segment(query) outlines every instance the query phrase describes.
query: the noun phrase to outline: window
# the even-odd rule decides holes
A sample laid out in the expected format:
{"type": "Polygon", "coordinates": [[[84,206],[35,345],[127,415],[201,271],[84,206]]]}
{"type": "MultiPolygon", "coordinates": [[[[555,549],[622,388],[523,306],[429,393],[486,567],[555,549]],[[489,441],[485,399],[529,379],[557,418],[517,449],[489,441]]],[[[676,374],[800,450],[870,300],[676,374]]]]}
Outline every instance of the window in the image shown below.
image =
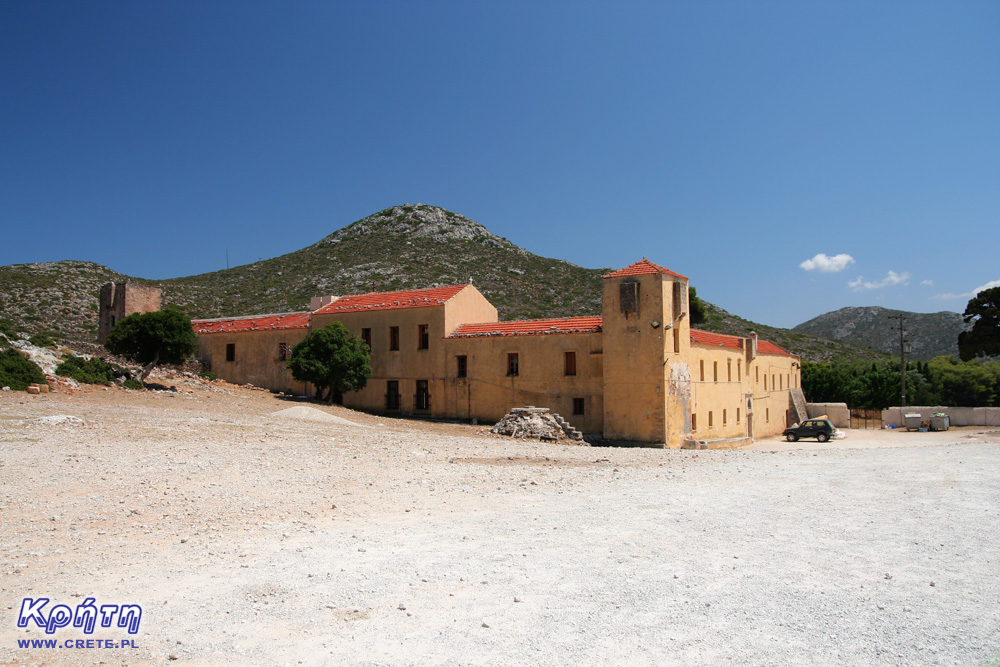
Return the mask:
{"type": "Polygon", "coordinates": [[[456,371],[456,377],[461,378],[467,378],[467,355],[460,355],[456,357],[457,366],[456,371]]]}
{"type": "Polygon", "coordinates": [[[779,375],[779,390],[783,390],[784,388],[784,379],[783,377],[779,375]]]}
{"type": "Polygon", "coordinates": [[[774,389],[774,385],[776,384],[775,380],[775,376],[773,373],[771,376],[771,386],[772,390],[774,389]]]}
{"type": "Polygon", "coordinates": [[[765,372],[764,379],[764,390],[767,391],[768,389],[768,377],[766,373],[765,372]]]}
{"type": "Polygon", "coordinates": [[[713,411],[709,411],[708,414],[708,427],[711,428],[714,426],[713,419],[713,411]]]}
{"type": "Polygon", "coordinates": [[[705,378],[705,369],[704,360],[700,360],[699,363],[700,377],[700,381],[704,382],[705,378]]]}
{"type": "Polygon", "coordinates": [[[768,422],[769,422],[769,408],[766,408],[765,417],[765,421],[768,422]]]}
{"type": "Polygon", "coordinates": [[[718,382],[718,362],[714,360],[713,365],[713,380],[714,382],[718,382]]]}
{"type": "Polygon", "coordinates": [[[727,410],[723,408],[722,419],[722,423],[724,426],[728,424],[727,417],[727,410]]]}
{"type": "Polygon", "coordinates": [[[741,413],[740,408],[736,408],[736,424],[740,424],[741,417],[741,413]]]}
{"type": "Polygon", "coordinates": [[[362,328],[361,333],[361,338],[368,347],[370,351],[372,347],[372,343],[371,328],[362,328]]]}
{"type": "Polygon", "coordinates": [[[755,382],[759,384],[760,380],[759,367],[755,367],[755,382]]]}
{"type": "Polygon", "coordinates": [[[574,397],[573,400],[573,415],[585,415],[585,399],[582,397],[574,397]]]}
{"type": "Polygon", "coordinates": [[[576,367],[576,356],[575,351],[566,351],[564,354],[564,375],[569,376],[574,376],[577,374],[576,367]]]}
{"type": "Polygon", "coordinates": [[[630,314],[638,316],[638,300],[639,282],[625,282],[620,284],[620,300],[621,310],[627,319],[630,314]]]}
{"type": "Polygon", "coordinates": [[[226,361],[231,362],[235,361],[235,343],[228,343],[226,346],[226,361]]]}
{"type": "Polygon", "coordinates": [[[428,380],[416,380],[415,410],[422,411],[428,411],[430,408],[430,402],[429,385],[428,380]]]}
{"type": "Polygon", "coordinates": [[[508,353],[507,376],[519,376],[519,358],[518,353],[508,353]]]}
{"type": "Polygon", "coordinates": [[[289,345],[285,342],[278,342],[278,361],[287,361],[289,357],[289,345]]]}
{"type": "Polygon", "coordinates": [[[400,406],[399,381],[394,380],[386,382],[386,410],[398,410],[400,406]]]}
{"type": "Polygon", "coordinates": [[[732,381],[732,360],[728,358],[727,363],[727,381],[730,382],[732,381]]]}
{"type": "Polygon", "coordinates": [[[399,350],[399,326],[389,327],[389,350],[395,351],[399,350]]]}
{"type": "Polygon", "coordinates": [[[697,424],[697,415],[694,413],[692,413],[691,418],[691,426],[692,432],[697,432],[698,429],[697,424]]]}
{"type": "Polygon", "coordinates": [[[424,350],[429,349],[429,328],[427,324],[418,325],[418,349],[424,350]]]}
{"type": "Polygon", "coordinates": [[[740,381],[742,380],[741,369],[741,360],[737,360],[737,380],[740,381]]]}

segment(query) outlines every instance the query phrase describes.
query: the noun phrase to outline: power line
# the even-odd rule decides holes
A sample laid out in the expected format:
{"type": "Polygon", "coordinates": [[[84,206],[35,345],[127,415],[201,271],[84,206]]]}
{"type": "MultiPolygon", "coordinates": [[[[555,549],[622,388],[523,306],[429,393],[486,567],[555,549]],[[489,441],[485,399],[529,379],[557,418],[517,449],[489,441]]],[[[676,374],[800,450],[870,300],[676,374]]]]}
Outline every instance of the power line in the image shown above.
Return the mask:
{"type": "Polygon", "coordinates": [[[900,338],[899,344],[900,348],[900,365],[901,387],[901,407],[906,407],[906,376],[905,355],[908,350],[909,344],[905,337],[905,321],[910,318],[901,314],[899,315],[889,315],[888,319],[898,320],[898,326],[891,327],[892,330],[898,330],[900,338]]]}

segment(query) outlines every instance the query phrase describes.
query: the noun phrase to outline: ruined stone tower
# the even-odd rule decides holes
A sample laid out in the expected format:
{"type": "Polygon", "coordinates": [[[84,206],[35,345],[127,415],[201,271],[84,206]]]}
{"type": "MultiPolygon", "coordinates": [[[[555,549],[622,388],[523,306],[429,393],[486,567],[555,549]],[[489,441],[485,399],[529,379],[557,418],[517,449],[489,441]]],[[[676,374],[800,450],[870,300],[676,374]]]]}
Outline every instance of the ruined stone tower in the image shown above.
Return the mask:
{"type": "Polygon", "coordinates": [[[131,314],[157,311],[160,310],[162,290],[158,287],[125,283],[109,283],[101,286],[99,305],[99,323],[98,340],[102,345],[106,340],[108,334],[117,322],[131,314]]]}

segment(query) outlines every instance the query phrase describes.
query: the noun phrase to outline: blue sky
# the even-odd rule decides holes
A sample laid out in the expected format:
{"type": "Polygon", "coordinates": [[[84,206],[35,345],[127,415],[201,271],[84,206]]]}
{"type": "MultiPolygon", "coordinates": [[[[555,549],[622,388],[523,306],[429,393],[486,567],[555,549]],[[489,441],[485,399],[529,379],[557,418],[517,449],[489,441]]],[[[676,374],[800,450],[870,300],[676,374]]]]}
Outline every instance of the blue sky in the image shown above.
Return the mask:
{"type": "Polygon", "coordinates": [[[963,310],[974,289],[1000,281],[1000,2],[558,2],[506,0],[502,2],[61,2],[0,0],[0,264],[78,259],[97,262],[129,275],[161,279],[207,272],[236,265],[295,251],[352,222],[392,204],[428,203],[459,212],[534,253],[594,268],[624,266],[644,256],[690,277],[702,297],[750,320],[789,327],[841,306],[878,305],[922,312],[963,310]]]}

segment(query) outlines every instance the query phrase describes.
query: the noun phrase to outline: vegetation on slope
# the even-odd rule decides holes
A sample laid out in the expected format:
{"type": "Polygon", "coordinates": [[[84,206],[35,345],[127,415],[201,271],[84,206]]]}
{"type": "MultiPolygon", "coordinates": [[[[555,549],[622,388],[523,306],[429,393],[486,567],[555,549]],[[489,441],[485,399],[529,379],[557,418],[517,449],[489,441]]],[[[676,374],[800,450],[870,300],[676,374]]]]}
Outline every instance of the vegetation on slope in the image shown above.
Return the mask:
{"type": "MultiPolygon", "coordinates": [[[[67,339],[92,340],[96,338],[99,288],[110,280],[162,286],[164,305],[178,306],[193,317],[202,318],[307,310],[310,297],[423,288],[471,282],[497,307],[502,320],[601,314],[601,276],[610,269],[586,269],[564,261],[537,256],[488,231],[485,227],[463,216],[440,208],[421,204],[390,207],[344,227],[303,250],[227,270],[155,282],[126,276],[94,263],[74,261],[0,266],[0,312],[26,332],[46,331],[67,339]]],[[[779,329],[746,321],[706,302],[708,316],[701,328],[739,336],[753,331],[810,361],[846,361],[875,359],[885,355],[866,348],[830,340],[804,332],[779,329]]]]}

